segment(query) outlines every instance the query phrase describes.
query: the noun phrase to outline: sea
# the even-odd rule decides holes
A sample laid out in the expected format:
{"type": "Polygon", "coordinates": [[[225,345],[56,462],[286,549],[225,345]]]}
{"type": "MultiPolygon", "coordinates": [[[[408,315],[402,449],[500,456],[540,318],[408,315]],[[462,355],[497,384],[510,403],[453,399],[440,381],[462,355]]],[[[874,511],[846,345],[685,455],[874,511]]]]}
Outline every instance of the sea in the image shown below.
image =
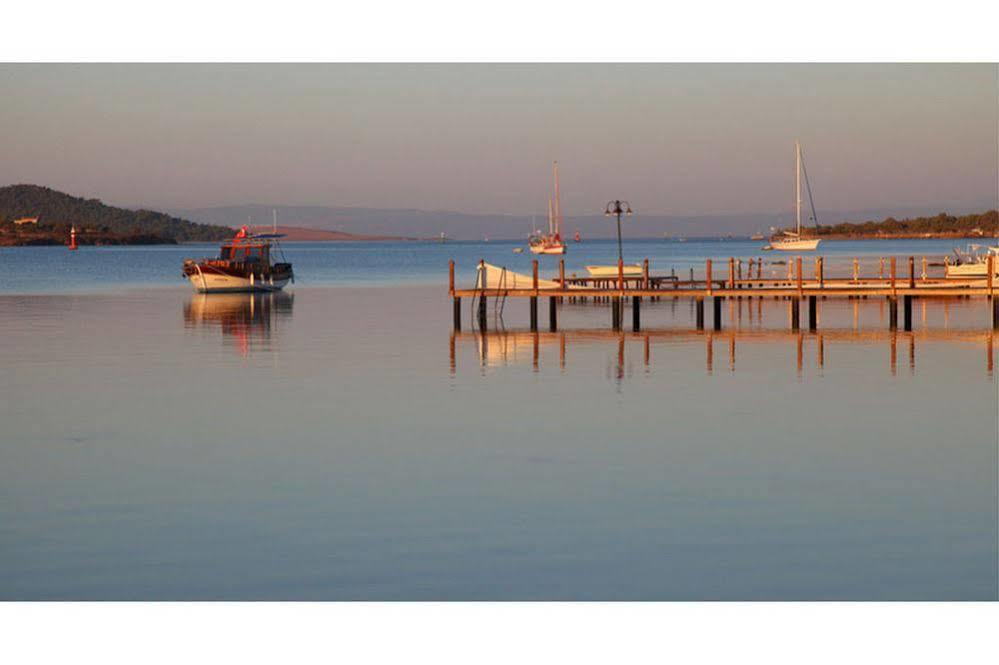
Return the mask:
{"type": "MultiPolygon", "coordinates": [[[[722,304],[722,330],[696,330],[692,302],[669,298],[643,303],[641,331],[612,332],[609,305],[575,301],[558,304],[558,331],[549,331],[545,300],[540,333],[529,331],[527,300],[490,301],[487,330],[479,330],[465,301],[460,332],[453,329],[447,262],[455,260],[458,285],[472,287],[479,260],[530,274],[533,257],[515,241],[478,242],[287,243],[283,249],[297,280],[279,295],[197,295],[180,274],[183,258],[215,255],[216,246],[0,248],[0,600],[999,600],[999,540],[996,348],[989,307],[983,300],[916,300],[911,331],[890,331],[885,300],[819,300],[817,331],[790,329],[787,300],[728,300],[722,304]]],[[[694,240],[625,240],[622,250],[627,264],[649,259],[652,273],[703,276],[706,258],[725,276],[729,259],[764,259],[763,275],[785,275],[790,257],[760,250],[760,241],[694,240]]],[[[879,273],[882,257],[897,256],[899,274],[941,271],[939,264],[961,242],[936,240],[823,241],[826,276],[879,273]]],[[[617,260],[614,240],[583,240],[564,257],[568,275],[617,260]]],[[[557,274],[557,257],[539,258],[542,278],[557,274]]]]}

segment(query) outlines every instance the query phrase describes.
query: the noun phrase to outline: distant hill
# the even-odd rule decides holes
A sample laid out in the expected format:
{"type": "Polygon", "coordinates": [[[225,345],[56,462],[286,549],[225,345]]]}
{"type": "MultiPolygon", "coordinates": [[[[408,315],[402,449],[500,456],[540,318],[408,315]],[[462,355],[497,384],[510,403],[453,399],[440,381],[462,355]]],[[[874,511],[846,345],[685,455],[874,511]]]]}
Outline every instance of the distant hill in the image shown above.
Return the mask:
{"type": "MultiPolygon", "coordinates": [[[[415,238],[409,238],[394,236],[372,236],[310,228],[278,225],[276,233],[285,234],[284,241],[374,241],[405,240],[415,240],[415,238]]],[[[257,227],[256,231],[261,232],[270,231],[271,227],[257,227]]]]}
{"type": "MultiPolygon", "coordinates": [[[[509,239],[525,239],[532,227],[532,215],[473,214],[450,211],[311,206],[290,206],[255,204],[195,209],[168,209],[168,213],[203,223],[236,227],[247,223],[248,218],[255,224],[268,225],[272,219],[272,211],[276,210],[279,222],[289,225],[364,235],[437,238],[442,232],[454,240],[509,239]]],[[[669,215],[648,213],[632,200],[637,213],[623,223],[623,235],[632,238],[662,237],[665,232],[673,236],[695,237],[748,236],[756,232],[767,233],[771,227],[786,227],[793,220],[791,212],[776,212],[706,215],[669,215]]],[[[819,211],[818,218],[822,223],[934,214],[941,209],[948,209],[953,214],[966,214],[991,206],[987,204],[973,207],[956,206],[904,207],[839,211],[819,211]]],[[[614,237],[616,231],[613,222],[597,212],[591,215],[566,217],[564,232],[570,236],[578,228],[585,239],[614,237]]],[[[533,226],[544,227],[546,215],[540,212],[533,217],[533,226]]]]}
{"type": "Polygon", "coordinates": [[[71,226],[77,227],[79,244],[151,244],[217,240],[232,236],[232,229],[224,226],[200,224],[159,212],[147,210],[132,210],[106,205],[97,199],[85,199],[37,185],[20,184],[0,188],[0,244],[10,245],[41,244],[65,244],[71,226]],[[14,224],[15,219],[38,218],[38,223],[14,224]]]}

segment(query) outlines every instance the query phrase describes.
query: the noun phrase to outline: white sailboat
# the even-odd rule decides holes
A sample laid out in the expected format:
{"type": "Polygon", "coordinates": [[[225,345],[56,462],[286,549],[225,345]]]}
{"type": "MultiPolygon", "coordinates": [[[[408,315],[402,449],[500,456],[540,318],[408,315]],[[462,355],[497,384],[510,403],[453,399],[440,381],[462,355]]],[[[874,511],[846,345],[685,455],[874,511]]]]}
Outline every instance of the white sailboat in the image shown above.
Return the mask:
{"type": "MultiPolygon", "coordinates": [[[[802,156],[800,142],[795,141],[795,196],[796,228],[795,232],[785,231],[781,234],[771,237],[769,245],[763,247],[764,250],[793,251],[815,251],[821,240],[817,238],[808,238],[802,237],[801,214],[801,177],[804,166],[802,156]]],[[[805,178],[812,214],[813,221],[817,221],[806,170],[805,178]]]]}
{"type": "Polygon", "coordinates": [[[557,160],[553,164],[554,190],[554,203],[549,197],[548,208],[548,234],[534,233],[529,239],[529,247],[531,252],[535,254],[566,254],[566,246],[561,237],[562,215],[560,204],[559,178],[557,160]]]}

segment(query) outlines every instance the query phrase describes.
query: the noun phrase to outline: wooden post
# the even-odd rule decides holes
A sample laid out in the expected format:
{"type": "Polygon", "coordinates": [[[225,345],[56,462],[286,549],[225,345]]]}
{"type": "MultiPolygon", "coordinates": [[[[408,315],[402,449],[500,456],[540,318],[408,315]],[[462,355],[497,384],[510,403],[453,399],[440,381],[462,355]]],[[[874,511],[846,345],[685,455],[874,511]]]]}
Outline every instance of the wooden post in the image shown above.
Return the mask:
{"type": "Polygon", "coordinates": [[[903,311],[904,331],[912,331],[912,305],[913,295],[905,295],[903,298],[903,311]]]}
{"type": "Polygon", "coordinates": [[[453,328],[456,332],[461,330],[461,297],[453,297],[453,328]]]}
{"type": "Polygon", "coordinates": [[[453,259],[449,261],[449,295],[453,295],[455,290],[455,263],[453,259]]]}
{"type": "Polygon", "coordinates": [[[563,290],[566,288],[565,279],[565,264],[564,259],[560,259],[559,266],[559,279],[561,287],[563,290]]]}
{"type": "Polygon", "coordinates": [[[892,299],[896,296],[897,285],[896,282],[896,257],[892,256],[890,259],[890,284],[892,299]]]}
{"type": "Polygon", "coordinates": [[[478,313],[479,329],[484,332],[487,327],[487,299],[484,293],[487,286],[487,275],[484,260],[480,260],[479,268],[480,284],[483,293],[479,296],[478,313]]]}
{"type": "Polygon", "coordinates": [[[796,274],[798,296],[799,298],[802,297],[803,286],[802,269],[802,259],[800,256],[796,258],[795,264],[797,276],[796,274]]]}
{"type": "Polygon", "coordinates": [[[728,272],[729,274],[727,288],[734,289],[735,285],[735,261],[734,257],[730,257],[729,261],[728,272]]]}
{"type": "Polygon", "coordinates": [[[908,257],[909,277],[909,289],[915,288],[915,279],[914,256],[908,257]]]}
{"type": "Polygon", "coordinates": [[[927,259],[924,255],[921,260],[921,280],[926,281],[928,277],[927,268],[927,259]]]}
{"type": "Polygon", "coordinates": [[[737,279],[741,281],[743,277],[742,263],[743,263],[742,259],[738,259],[736,264],[737,268],[737,279]]]}
{"type": "Polygon", "coordinates": [[[897,330],[898,308],[897,297],[889,297],[889,328],[893,331],[897,330]]]}
{"type": "Polygon", "coordinates": [[[987,289],[990,297],[994,296],[994,276],[996,268],[995,260],[996,256],[989,254],[986,261],[987,281],[987,289]]]}
{"type": "Polygon", "coordinates": [[[853,260],[853,281],[856,282],[859,280],[859,259],[855,257],[853,260]]]}
{"type": "Polygon", "coordinates": [[[722,298],[717,296],[713,297],[713,329],[719,332],[722,328],[722,317],[721,306],[722,298]]]}
{"type": "Polygon", "coordinates": [[[761,256],[757,260],[757,277],[758,279],[762,279],[762,270],[763,260],[761,256]]]}
{"type": "Polygon", "coordinates": [[[611,299],[612,309],[611,307],[612,319],[612,329],[618,332],[621,328],[621,300],[620,296],[613,296],[611,299]]]}
{"type": "MultiPolygon", "coordinates": [[[[710,295],[712,294],[712,260],[707,258],[706,263],[706,286],[707,294],[710,295]]],[[[702,306],[703,308],[703,301],[702,306]]]]}
{"type": "Polygon", "coordinates": [[[704,302],[703,298],[696,298],[696,326],[697,330],[704,330],[704,302]]]}
{"type": "Polygon", "coordinates": [[[819,288],[824,288],[824,260],[821,256],[817,258],[817,277],[819,284],[819,288]]]}
{"type": "Polygon", "coordinates": [[[557,329],[557,306],[558,298],[554,296],[549,298],[549,325],[550,331],[555,332],[557,329]]]}
{"type": "Polygon", "coordinates": [[[642,288],[645,290],[649,289],[649,261],[646,257],[643,262],[643,269],[642,288]]]}
{"type": "Polygon", "coordinates": [[[817,328],[817,297],[811,294],[808,298],[808,323],[810,331],[815,331],[817,328]]]}
{"type": "Polygon", "coordinates": [[[641,298],[638,296],[633,296],[632,301],[632,323],[633,331],[637,332],[641,330],[640,319],[641,298]]]}
{"type": "Polygon", "coordinates": [[[992,321],[993,329],[999,330],[999,298],[993,296],[992,301],[992,321]]]}
{"type": "Polygon", "coordinates": [[[538,328],[538,313],[537,309],[538,301],[538,290],[539,286],[538,275],[538,260],[532,260],[532,278],[534,294],[530,298],[530,330],[535,333],[538,328]]]}
{"type": "Polygon", "coordinates": [[[800,327],[800,301],[798,297],[793,297],[790,302],[791,306],[791,329],[797,331],[800,327]]]}
{"type": "Polygon", "coordinates": [[[879,279],[884,279],[884,257],[880,257],[879,262],[879,279]]]}

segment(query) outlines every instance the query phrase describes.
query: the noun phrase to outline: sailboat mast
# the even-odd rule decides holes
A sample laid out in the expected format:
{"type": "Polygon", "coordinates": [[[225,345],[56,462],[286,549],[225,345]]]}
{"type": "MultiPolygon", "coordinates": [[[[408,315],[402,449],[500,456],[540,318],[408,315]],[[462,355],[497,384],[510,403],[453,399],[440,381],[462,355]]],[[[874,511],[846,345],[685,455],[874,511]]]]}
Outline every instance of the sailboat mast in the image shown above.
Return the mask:
{"type": "Polygon", "coordinates": [[[796,232],[800,237],[801,231],[801,183],[800,179],[801,163],[801,158],[800,141],[795,141],[795,159],[796,163],[795,172],[796,204],[796,232]]]}
{"type": "Polygon", "coordinates": [[[549,197],[548,204],[548,233],[551,235],[553,227],[553,212],[552,199],[553,198],[549,197]]]}
{"type": "Polygon", "coordinates": [[[561,220],[560,197],[558,170],[557,160],[553,162],[554,183],[555,193],[554,230],[555,235],[560,233],[561,220]]]}
{"type": "Polygon", "coordinates": [[[276,209],[272,209],[273,217],[273,233],[277,235],[277,218],[276,209]]]}

